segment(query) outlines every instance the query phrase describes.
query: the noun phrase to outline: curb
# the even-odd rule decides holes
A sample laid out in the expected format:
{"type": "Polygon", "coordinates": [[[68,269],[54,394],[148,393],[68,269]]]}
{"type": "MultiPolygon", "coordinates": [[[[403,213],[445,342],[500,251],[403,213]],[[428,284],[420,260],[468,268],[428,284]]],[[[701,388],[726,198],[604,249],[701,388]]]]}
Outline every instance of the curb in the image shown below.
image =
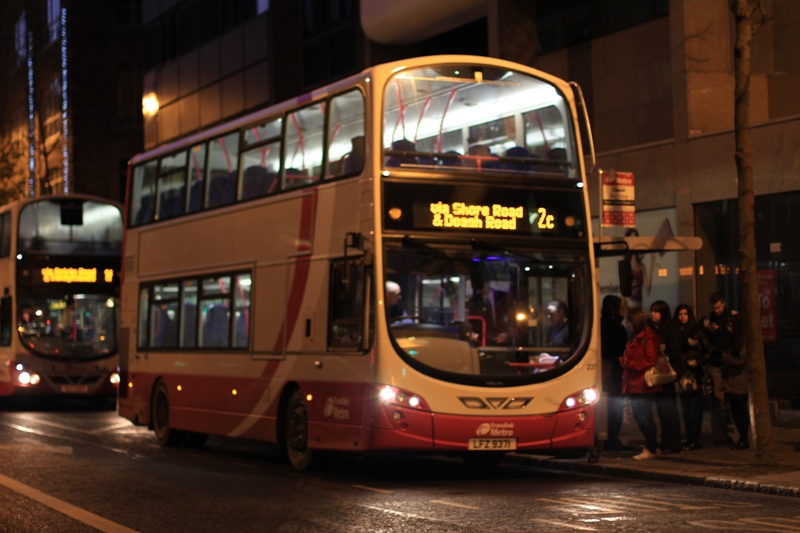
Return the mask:
{"type": "Polygon", "coordinates": [[[730,478],[663,472],[658,472],[584,462],[577,462],[529,456],[516,453],[510,453],[505,456],[511,462],[536,466],[544,469],[621,478],[655,481],[687,485],[695,485],[716,488],[791,497],[800,497],[800,488],[730,478]]]}

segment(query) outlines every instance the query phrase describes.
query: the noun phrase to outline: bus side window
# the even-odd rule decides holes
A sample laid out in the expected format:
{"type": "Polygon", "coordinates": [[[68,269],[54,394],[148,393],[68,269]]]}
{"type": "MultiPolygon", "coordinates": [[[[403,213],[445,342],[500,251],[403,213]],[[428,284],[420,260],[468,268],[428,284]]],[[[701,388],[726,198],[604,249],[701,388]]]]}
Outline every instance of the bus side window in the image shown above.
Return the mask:
{"type": "Polygon", "coordinates": [[[0,301],[0,346],[10,346],[11,342],[12,318],[12,297],[9,295],[4,295],[0,301]]]}
{"type": "Polygon", "coordinates": [[[238,175],[239,134],[237,131],[222,137],[215,138],[210,142],[208,155],[207,174],[206,207],[216,207],[226,205],[234,202],[236,198],[238,175]]]}
{"type": "Polygon", "coordinates": [[[133,180],[130,205],[131,212],[130,213],[129,225],[133,227],[148,223],[153,221],[155,213],[156,176],[158,164],[158,160],[152,160],[136,166],[133,171],[133,180]]]}
{"type": "Polygon", "coordinates": [[[289,189],[300,187],[318,181],[322,173],[324,118],[324,102],[320,102],[291,113],[287,116],[284,166],[285,171],[284,188],[289,189]]]}
{"type": "Polygon", "coordinates": [[[331,101],[329,108],[328,147],[327,159],[328,163],[328,179],[340,176],[358,174],[363,170],[365,160],[364,113],[365,108],[363,94],[358,90],[354,90],[335,97],[331,101]]]}

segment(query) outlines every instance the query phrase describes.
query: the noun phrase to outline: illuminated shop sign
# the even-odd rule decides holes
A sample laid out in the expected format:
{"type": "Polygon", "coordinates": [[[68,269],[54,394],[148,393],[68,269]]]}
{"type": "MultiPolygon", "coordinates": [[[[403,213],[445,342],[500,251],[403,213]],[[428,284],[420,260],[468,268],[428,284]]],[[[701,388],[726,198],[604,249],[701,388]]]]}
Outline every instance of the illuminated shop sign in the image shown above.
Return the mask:
{"type": "MultiPolygon", "coordinates": [[[[42,280],[45,283],[96,283],[98,280],[98,273],[97,268],[50,267],[41,268],[42,280]]],[[[103,281],[107,283],[113,282],[114,277],[114,273],[113,269],[105,269],[103,272],[103,281]]]]}

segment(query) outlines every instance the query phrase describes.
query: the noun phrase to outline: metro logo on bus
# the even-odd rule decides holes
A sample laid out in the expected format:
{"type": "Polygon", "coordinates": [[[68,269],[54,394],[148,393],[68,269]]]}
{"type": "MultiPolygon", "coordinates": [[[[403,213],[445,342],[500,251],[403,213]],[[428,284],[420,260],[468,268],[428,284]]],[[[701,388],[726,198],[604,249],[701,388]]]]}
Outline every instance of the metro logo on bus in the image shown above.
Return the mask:
{"type": "Polygon", "coordinates": [[[524,210],[523,206],[515,207],[509,207],[498,204],[488,205],[469,205],[462,202],[455,202],[451,204],[446,204],[441,202],[430,204],[430,210],[433,215],[432,223],[433,227],[490,229],[515,231],[517,227],[517,219],[522,219],[524,215],[524,210]]]}
{"type": "Polygon", "coordinates": [[[346,397],[328,397],[325,402],[323,413],[326,418],[333,418],[342,420],[346,420],[350,418],[350,410],[349,412],[350,400],[346,397]]]}
{"type": "Polygon", "coordinates": [[[507,422],[505,423],[484,423],[479,426],[476,431],[476,435],[483,437],[487,436],[498,437],[508,437],[514,435],[514,423],[507,422]]]}

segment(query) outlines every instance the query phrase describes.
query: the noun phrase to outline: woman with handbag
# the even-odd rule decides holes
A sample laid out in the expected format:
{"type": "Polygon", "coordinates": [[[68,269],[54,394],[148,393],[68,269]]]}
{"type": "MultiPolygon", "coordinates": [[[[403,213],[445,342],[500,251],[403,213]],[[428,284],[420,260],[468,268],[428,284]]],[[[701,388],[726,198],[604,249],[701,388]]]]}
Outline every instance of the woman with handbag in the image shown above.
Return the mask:
{"type": "Polygon", "coordinates": [[[657,445],[657,429],[653,414],[656,396],[662,391],[662,386],[648,387],[645,382],[645,372],[650,368],[656,365],[659,354],[659,339],[654,330],[649,326],[647,314],[643,309],[636,309],[629,318],[632,331],[631,337],[626,346],[624,354],[619,360],[623,368],[622,385],[622,393],[630,396],[633,417],[642,432],[645,439],[645,446],[641,453],[632,457],[636,460],[643,460],[655,458],[660,454],[657,445]]]}
{"type": "Polygon", "coordinates": [[[675,310],[674,320],[680,330],[682,337],[681,359],[686,372],[678,379],[678,385],[687,439],[683,447],[684,451],[701,449],[700,439],[703,417],[704,401],[702,387],[704,380],[703,368],[708,350],[709,345],[707,337],[697,325],[693,311],[689,305],[681,304],[675,310]]]}
{"type": "MultiPolygon", "coordinates": [[[[664,384],[661,392],[656,398],[656,407],[661,426],[661,446],[663,454],[679,453],[683,450],[681,439],[681,428],[677,397],[674,383],[664,384]]],[[[669,306],[664,300],[659,300],[651,304],[650,309],[651,325],[656,332],[663,350],[669,361],[670,366],[675,370],[676,376],[682,376],[684,370],[681,359],[681,350],[682,338],[680,332],[672,320],[669,306]]]]}

